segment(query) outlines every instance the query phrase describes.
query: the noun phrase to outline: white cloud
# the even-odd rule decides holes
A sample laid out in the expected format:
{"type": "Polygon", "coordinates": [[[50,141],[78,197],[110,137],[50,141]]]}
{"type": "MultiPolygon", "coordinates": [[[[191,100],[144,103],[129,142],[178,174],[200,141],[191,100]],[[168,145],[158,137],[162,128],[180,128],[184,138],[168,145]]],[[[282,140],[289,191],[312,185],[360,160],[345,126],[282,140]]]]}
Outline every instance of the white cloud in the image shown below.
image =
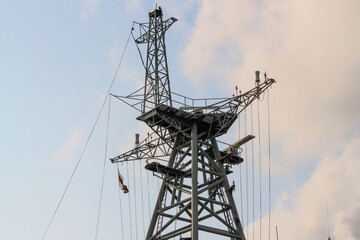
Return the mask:
{"type": "Polygon", "coordinates": [[[360,62],[359,28],[354,27],[359,18],[360,1],[339,2],[315,1],[290,1],[274,0],[257,3],[250,1],[232,1],[204,1],[188,44],[182,54],[184,70],[192,79],[192,84],[196,87],[205,80],[214,79],[218,81],[219,87],[231,94],[235,85],[241,86],[241,90],[246,90],[254,86],[254,70],[268,71],[270,76],[278,80],[271,92],[271,98],[273,137],[283,144],[284,156],[293,160],[280,163],[299,162],[303,156],[317,154],[330,149],[341,149],[348,136],[352,134],[360,116],[360,109],[356,106],[360,105],[360,87],[358,66],[360,62]]]}
{"type": "MultiPolygon", "coordinates": [[[[187,45],[181,55],[185,72],[190,78],[194,87],[198,87],[203,82],[215,79],[219,87],[230,95],[237,84],[244,91],[254,86],[254,70],[268,71],[269,76],[275,78],[277,82],[270,92],[271,98],[271,112],[272,142],[278,156],[272,160],[278,173],[294,174],[300,164],[303,168],[309,164],[317,166],[313,172],[309,174],[309,180],[293,193],[290,189],[280,197],[272,214],[272,229],[274,235],[275,225],[279,225],[280,239],[327,239],[326,214],[326,202],[329,201],[330,222],[333,239],[360,239],[358,227],[360,223],[360,189],[358,184],[360,177],[357,171],[360,166],[360,126],[358,120],[360,116],[360,71],[358,67],[360,62],[360,29],[355,25],[359,20],[360,1],[302,1],[292,0],[246,1],[203,1],[196,23],[187,45]]],[[[263,218],[263,236],[267,236],[267,218],[263,218]]],[[[261,104],[262,108],[266,108],[266,104],[261,104]]]]}
{"type": "Polygon", "coordinates": [[[53,157],[59,160],[69,160],[76,149],[80,144],[82,140],[83,132],[83,130],[76,128],[74,128],[70,134],[68,138],[61,148],[53,154],[53,157]]]}
{"type": "MultiPolygon", "coordinates": [[[[280,235],[280,239],[292,239],[296,240],[315,239],[326,239],[328,230],[327,227],[327,220],[326,205],[328,202],[330,234],[333,239],[344,239],[351,240],[360,239],[360,232],[358,226],[360,226],[360,190],[358,169],[360,169],[360,138],[352,140],[346,147],[344,151],[338,156],[328,156],[323,158],[318,165],[307,182],[293,194],[285,192],[279,197],[275,208],[272,212],[272,238],[276,240],[275,231],[275,226],[279,226],[280,235]]],[[[268,217],[262,218],[263,228],[262,236],[268,236],[268,217]]],[[[257,236],[259,233],[259,221],[254,223],[257,236]]],[[[252,232],[253,225],[249,225],[249,230],[252,232]]],[[[252,240],[252,237],[247,238],[252,240]]]]}
{"type": "Polygon", "coordinates": [[[99,0],[84,0],[83,3],[83,9],[80,15],[80,18],[83,20],[89,19],[87,18],[95,12],[99,4],[99,0]]]}

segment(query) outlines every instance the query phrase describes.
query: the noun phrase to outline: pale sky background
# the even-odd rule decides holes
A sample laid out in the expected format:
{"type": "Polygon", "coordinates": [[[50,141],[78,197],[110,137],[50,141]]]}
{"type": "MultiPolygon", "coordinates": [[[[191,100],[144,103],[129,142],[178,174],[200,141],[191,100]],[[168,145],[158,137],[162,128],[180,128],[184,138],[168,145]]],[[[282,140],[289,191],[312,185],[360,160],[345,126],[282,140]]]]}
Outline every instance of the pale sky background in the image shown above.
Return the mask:
{"type": "MultiPolygon", "coordinates": [[[[133,21],[146,22],[148,12],[153,10],[156,3],[162,6],[165,20],[172,16],[180,19],[167,32],[167,48],[172,90],[193,97],[232,96],[236,85],[244,92],[254,86],[254,70],[267,71],[277,82],[270,91],[272,192],[271,203],[271,239],[275,239],[275,225],[279,228],[280,239],[328,239],[326,204],[328,207],[331,239],[360,240],[360,60],[360,1],[321,0],[215,1],[143,1],[84,0],[76,1],[1,1],[0,8],[0,111],[0,240],[41,239],[85,144],[114,74],[133,21]]],[[[67,193],[45,239],[94,239],[97,219],[105,145],[107,105],[67,193]]],[[[147,131],[143,124],[135,120],[137,113],[113,98],[111,102],[111,112],[108,157],[113,157],[133,146],[134,133],[139,132],[143,138],[147,131]]],[[[120,212],[116,166],[107,160],[98,239],[121,239],[120,212]]],[[[122,95],[128,94],[143,84],[144,74],[135,44],[131,40],[111,93],[122,95]]],[[[129,218],[128,196],[133,206],[136,192],[138,239],[144,235],[143,218],[146,226],[149,218],[147,196],[151,197],[151,208],[156,196],[157,180],[152,178],[149,191],[146,187],[146,176],[143,171],[142,181],[138,180],[135,191],[128,195],[121,194],[124,220],[129,218]],[[143,182],[144,210],[143,216],[139,182],[143,182]]],[[[263,182],[262,239],[268,238],[267,160],[267,97],[260,104],[263,182]]],[[[252,209],[246,210],[245,180],[243,178],[243,215],[246,234],[250,240],[254,229],[255,239],[259,239],[259,209],[252,217],[252,209]]],[[[239,210],[241,208],[239,169],[229,179],[237,181],[236,198],[239,210]]],[[[231,142],[239,138],[235,125],[224,139],[231,142]]],[[[121,169],[129,182],[128,187],[133,190],[132,164],[128,177],[125,164],[121,169]]],[[[124,225],[126,239],[130,239],[130,225],[128,220],[124,225]]],[[[132,233],[135,240],[135,213],[132,207],[132,233]]],[[[258,155],[254,156],[258,172],[258,155]]],[[[255,202],[258,206],[258,185],[255,202]]],[[[140,180],[140,172],[136,172],[135,177],[140,180]]],[[[244,134],[244,120],[240,133],[244,134]]],[[[242,166],[242,177],[245,169],[245,162],[242,166]]]]}

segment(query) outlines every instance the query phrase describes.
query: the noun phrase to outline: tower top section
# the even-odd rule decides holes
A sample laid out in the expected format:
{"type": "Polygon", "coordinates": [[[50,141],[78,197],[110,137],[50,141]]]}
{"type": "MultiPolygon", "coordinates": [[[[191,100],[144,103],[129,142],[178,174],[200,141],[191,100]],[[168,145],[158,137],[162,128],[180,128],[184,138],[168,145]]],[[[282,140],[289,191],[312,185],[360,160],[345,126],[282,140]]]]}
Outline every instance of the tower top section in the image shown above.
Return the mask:
{"type": "Polygon", "coordinates": [[[179,133],[183,133],[182,143],[188,141],[193,124],[196,123],[200,138],[204,141],[208,141],[213,138],[226,134],[229,129],[242,111],[247,107],[275,82],[273,78],[268,78],[266,72],[264,75],[264,81],[260,81],[260,72],[256,71],[255,87],[244,93],[241,92],[231,97],[221,98],[215,98],[193,99],[171,91],[165,41],[165,33],[177,19],[173,17],[163,21],[163,10],[159,7],[148,14],[148,23],[140,23],[134,22],[134,26],[133,30],[138,30],[137,38],[133,37],[138,48],[143,65],[145,69],[145,82],[142,88],[126,96],[115,96],[119,99],[123,101],[141,113],[137,119],[146,123],[150,128],[154,129],[158,128],[165,132],[162,135],[162,140],[167,143],[169,142],[164,136],[170,135],[172,140],[175,135],[179,133]],[[147,52],[146,57],[142,58],[140,45],[146,45],[147,52]]]}
{"type": "Polygon", "coordinates": [[[160,6],[159,6],[157,10],[156,8],[153,12],[149,12],[149,17],[158,17],[162,16],[162,10],[160,6]]]}
{"type": "Polygon", "coordinates": [[[161,104],[165,105],[172,106],[172,102],[170,86],[169,73],[166,51],[165,38],[165,33],[173,23],[177,21],[177,19],[172,17],[167,20],[163,21],[163,12],[160,6],[158,8],[148,14],[149,19],[148,23],[134,23],[139,26],[140,36],[135,39],[136,44],[147,44],[147,48],[146,61],[142,60],[145,68],[145,74],[144,97],[141,109],[143,113],[152,110],[161,104]]]}

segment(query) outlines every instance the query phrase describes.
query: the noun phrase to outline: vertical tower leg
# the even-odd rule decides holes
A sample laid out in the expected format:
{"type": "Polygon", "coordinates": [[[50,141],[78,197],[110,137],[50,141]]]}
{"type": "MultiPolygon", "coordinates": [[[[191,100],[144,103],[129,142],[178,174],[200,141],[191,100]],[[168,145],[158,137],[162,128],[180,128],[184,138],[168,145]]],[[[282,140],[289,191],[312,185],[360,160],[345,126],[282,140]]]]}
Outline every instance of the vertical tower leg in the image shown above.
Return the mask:
{"type": "MultiPolygon", "coordinates": [[[[166,188],[166,185],[164,181],[163,181],[161,186],[157,200],[150,223],[147,234],[145,239],[147,240],[151,238],[154,232],[154,231],[159,213],[160,207],[163,200],[166,188]]],[[[171,153],[168,164],[168,167],[173,167],[175,160],[176,155],[178,150],[178,148],[180,141],[180,137],[178,134],[175,139],[174,146],[171,153]]]]}
{"type": "Polygon", "coordinates": [[[194,123],[192,128],[191,137],[191,151],[192,161],[191,163],[192,167],[191,172],[192,176],[191,195],[191,239],[194,240],[198,240],[198,158],[197,137],[197,125],[198,124],[194,123]]]}
{"type": "MultiPolygon", "coordinates": [[[[221,161],[217,161],[217,164],[221,170],[224,179],[223,183],[225,190],[226,196],[230,205],[231,205],[231,210],[235,225],[236,229],[240,232],[241,236],[241,240],[245,240],[245,236],[243,230],[235,203],[234,199],[231,193],[230,192],[230,187],[226,174],[225,170],[221,161]]],[[[215,157],[217,160],[221,158],[216,139],[212,137],[211,142],[212,144],[215,157]]]]}

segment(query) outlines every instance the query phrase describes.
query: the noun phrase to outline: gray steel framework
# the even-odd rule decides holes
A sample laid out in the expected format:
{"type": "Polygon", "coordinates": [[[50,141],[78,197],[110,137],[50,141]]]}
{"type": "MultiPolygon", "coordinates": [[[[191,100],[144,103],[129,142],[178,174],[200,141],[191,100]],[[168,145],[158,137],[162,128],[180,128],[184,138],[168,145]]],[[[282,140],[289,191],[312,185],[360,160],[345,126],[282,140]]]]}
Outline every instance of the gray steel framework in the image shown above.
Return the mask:
{"type": "Polygon", "coordinates": [[[138,27],[141,35],[135,40],[136,44],[142,44],[146,43],[147,45],[145,80],[144,98],[143,102],[142,113],[160,104],[167,104],[171,106],[171,95],[167,59],[165,41],[165,33],[167,30],[177,19],[173,18],[163,21],[161,8],[149,13],[149,23],[135,23],[138,27]]]}
{"type": "Polygon", "coordinates": [[[137,44],[148,42],[146,67],[145,86],[129,95],[125,96],[112,95],[139,111],[141,115],[137,119],[146,123],[154,131],[133,149],[111,159],[112,162],[122,162],[140,160],[147,161],[146,167],[163,180],[145,240],[162,239],[169,239],[178,236],[198,240],[200,231],[206,232],[234,239],[245,239],[237,208],[232,193],[233,188],[229,183],[227,175],[232,173],[230,164],[240,164],[242,159],[232,153],[224,152],[219,150],[216,138],[226,133],[241,112],[276,81],[265,76],[264,82],[260,83],[257,72],[256,87],[243,94],[227,98],[192,99],[175,93],[171,93],[170,88],[165,46],[165,32],[176,19],[172,18],[162,22],[162,9],[155,9],[149,16],[149,24],[138,24],[142,34],[136,40],[137,44]],[[234,158],[239,161],[228,161],[234,158]],[[167,162],[166,166],[161,163],[167,162]]]}

